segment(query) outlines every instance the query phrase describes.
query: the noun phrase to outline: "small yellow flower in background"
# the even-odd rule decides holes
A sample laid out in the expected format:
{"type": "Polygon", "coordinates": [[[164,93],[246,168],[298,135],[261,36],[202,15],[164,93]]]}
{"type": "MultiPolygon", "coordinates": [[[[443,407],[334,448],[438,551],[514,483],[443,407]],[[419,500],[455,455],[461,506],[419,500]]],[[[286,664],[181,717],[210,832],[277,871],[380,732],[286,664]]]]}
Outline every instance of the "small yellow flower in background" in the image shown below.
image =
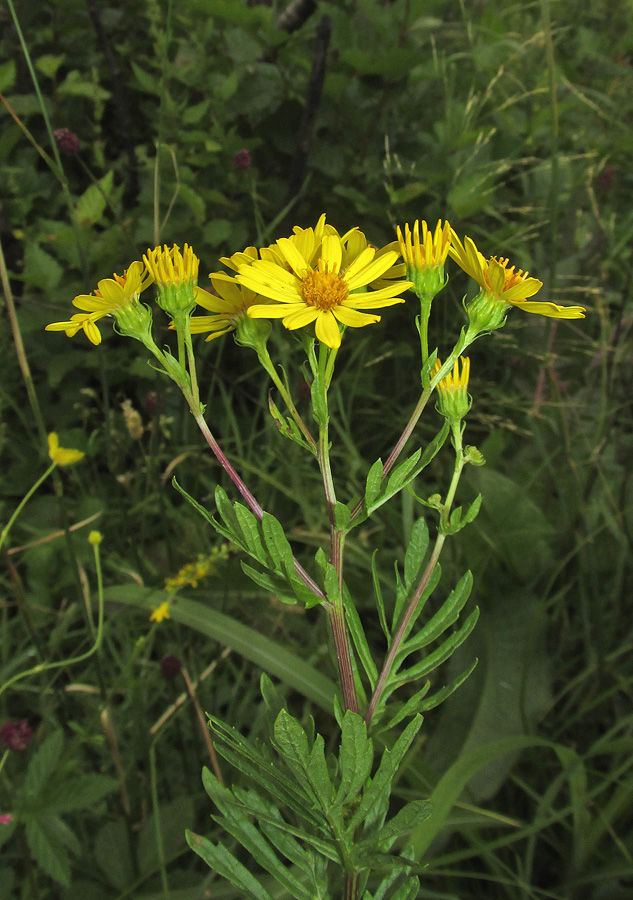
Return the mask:
{"type": "Polygon", "coordinates": [[[166,619],[170,618],[170,605],[168,601],[165,601],[157,607],[152,607],[152,611],[150,617],[150,621],[159,623],[166,619]]]}
{"type": "MultiPolygon", "coordinates": [[[[193,316],[190,323],[192,333],[211,332],[205,341],[210,341],[237,328],[239,321],[247,317],[247,310],[255,301],[257,294],[252,290],[238,283],[233,277],[223,273],[210,273],[210,279],[217,296],[201,289],[196,293],[196,303],[213,314],[209,316],[193,316]]],[[[242,254],[233,254],[237,256],[242,254]]]]}
{"type": "Polygon", "coordinates": [[[416,220],[413,226],[413,232],[407,223],[403,233],[398,225],[397,230],[398,241],[406,269],[406,277],[413,281],[416,294],[433,298],[445,285],[444,267],[448,254],[452,236],[451,225],[447,222],[438,221],[434,233],[429,230],[426,221],[422,220],[420,233],[420,222],[416,220]]]}
{"type": "MultiPolygon", "coordinates": [[[[468,394],[468,386],[470,370],[470,359],[461,357],[461,371],[458,359],[456,360],[452,371],[447,374],[437,385],[439,411],[447,418],[453,420],[461,420],[469,411],[471,404],[471,400],[468,394]]],[[[443,366],[438,358],[431,372],[431,378],[435,377],[443,366]]]]}
{"type": "Polygon", "coordinates": [[[103,535],[97,530],[92,530],[89,534],[88,538],[88,542],[93,546],[97,546],[101,543],[103,539],[103,535]]]}
{"type": "Polygon", "coordinates": [[[60,467],[72,465],[79,461],[85,456],[84,452],[74,449],[60,448],[58,436],[55,432],[48,434],[48,446],[50,459],[60,467]]]}
{"type": "Polygon", "coordinates": [[[184,565],[175,576],[165,578],[165,591],[174,592],[179,588],[185,586],[197,587],[200,581],[217,573],[216,564],[228,558],[228,546],[223,544],[219,547],[215,547],[207,556],[199,555],[196,561],[184,565]]]}
{"type": "Polygon", "coordinates": [[[281,318],[284,327],[294,330],[314,322],[316,337],[330,348],[339,348],[341,341],[340,324],[351,327],[362,327],[380,320],[380,316],[360,312],[404,302],[398,295],[411,286],[409,282],[396,282],[372,292],[366,287],[386,273],[399,256],[396,250],[379,253],[374,248],[366,247],[352,257],[348,254],[347,267],[342,264],[346,245],[338,233],[324,233],[321,239],[316,229],[305,229],[288,238],[279,239],[271,252],[272,258],[256,260],[249,264],[239,266],[237,281],[251,290],[276,302],[250,305],[248,315],[252,318],[281,318]]]}
{"type": "Polygon", "coordinates": [[[529,276],[521,270],[515,271],[515,266],[509,267],[509,259],[492,257],[488,261],[480,253],[472,239],[466,236],[463,244],[456,233],[452,230],[452,242],[448,253],[458,265],[477,282],[484,292],[492,298],[510,306],[514,306],[528,312],[555,318],[568,319],[584,318],[585,308],[578,306],[565,307],[549,302],[527,300],[540,290],[543,284],[540,280],[529,276]]]}
{"type": "Polygon", "coordinates": [[[146,329],[149,310],[137,301],[140,295],[152,282],[152,277],[146,273],[143,263],[135,260],[121,277],[115,273],[112,279],[104,279],[98,282],[98,287],[93,294],[79,295],[72,301],[74,306],[84,311],[82,314],[76,314],[68,321],[49,324],[45,328],[49,331],[64,331],[71,338],[82,328],[89,340],[97,346],[101,341],[101,335],[95,323],[104,316],[113,315],[125,333],[146,329]]]}

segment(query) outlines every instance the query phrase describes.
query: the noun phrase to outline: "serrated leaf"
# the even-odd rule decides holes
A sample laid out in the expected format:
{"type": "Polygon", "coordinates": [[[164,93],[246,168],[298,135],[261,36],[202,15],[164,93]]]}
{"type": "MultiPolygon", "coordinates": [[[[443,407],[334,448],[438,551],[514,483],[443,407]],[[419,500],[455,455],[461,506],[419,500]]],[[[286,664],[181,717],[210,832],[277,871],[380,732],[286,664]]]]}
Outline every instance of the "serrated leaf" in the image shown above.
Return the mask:
{"type": "Polygon", "coordinates": [[[364,793],[358,808],[350,820],[348,828],[352,832],[364,822],[371,814],[374,808],[390,795],[392,782],[405,755],[409,749],[422,724],[422,716],[417,715],[407,726],[389,751],[387,747],[383,753],[378,769],[364,793]]]}
{"type": "Polygon", "coordinates": [[[363,717],[348,710],[343,719],[339,757],[340,782],[335,802],[342,805],[358,797],[370,774],[373,761],[373,744],[367,735],[367,727],[363,717]]]}
{"type": "MultiPolygon", "coordinates": [[[[309,750],[307,737],[299,722],[283,708],[276,718],[273,729],[275,747],[283,758],[288,761],[294,772],[295,768],[304,775],[309,763],[309,750]]],[[[310,790],[309,782],[306,782],[310,790]]]]}
{"type": "Polygon", "coordinates": [[[288,806],[313,824],[317,824],[321,821],[312,813],[305,815],[306,801],[312,799],[299,783],[286,777],[274,763],[273,759],[264,757],[262,753],[230,726],[210,716],[216,739],[216,751],[240,771],[247,775],[256,783],[283,804],[288,806]]]}
{"type": "Polygon", "coordinates": [[[264,512],[262,519],[262,530],[267,550],[276,569],[281,569],[283,572],[283,564],[286,563],[294,573],[294,561],[292,551],[281,525],[275,517],[268,513],[264,512]]]}
{"type": "Polygon", "coordinates": [[[59,729],[49,735],[30,759],[23,786],[24,796],[27,803],[41,793],[45,787],[47,780],[51,777],[57,766],[60,758],[63,746],[63,732],[59,729]]]}
{"type": "Polygon", "coordinates": [[[327,561],[325,569],[324,584],[326,596],[330,602],[336,604],[340,599],[340,591],[338,574],[332,563],[328,562],[327,561]]]}
{"type": "Polygon", "coordinates": [[[415,800],[408,803],[390,820],[384,825],[378,834],[358,842],[355,846],[355,852],[360,855],[371,851],[377,846],[383,847],[390,844],[399,836],[410,831],[431,815],[431,804],[425,800],[415,800]]]}
{"type": "Polygon", "coordinates": [[[254,514],[248,509],[240,503],[235,503],[233,507],[236,520],[244,539],[245,546],[250,554],[265,566],[270,567],[271,561],[269,554],[265,550],[260,531],[260,525],[254,514]]]}
{"type": "Polygon", "coordinates": [[[223,787],[206,767],[203,772],[203,780],[205,789],[223,815],[213,817],[227,833],[231,834],[261,867],[271,875],[287,891],[298,900],[310,900],[310,895],[299,881],[283,864],[267,841],[244,813],[230,790],[223,787]]]}
{"type": "Polygon", "coordinates": [[[320,796],[322,805],[325,809],[329,809],[332,804],[334,793],[334,787],[331,782],[325,757],[324,742],[322,735],[316,734],[309,757],[308,768],[310,775],[310,780],[316,793],[320,796]]]}
{"type": "Polygon", "coordinates": [[[274,900],[270,894],[242,863],[237,860],[222,844],[214,845],[206,838],[187,830],[186,835],[187,842],[193,851],[198,854],[213,871],[227,879],[239,890],[254,900],[274,900]]]}

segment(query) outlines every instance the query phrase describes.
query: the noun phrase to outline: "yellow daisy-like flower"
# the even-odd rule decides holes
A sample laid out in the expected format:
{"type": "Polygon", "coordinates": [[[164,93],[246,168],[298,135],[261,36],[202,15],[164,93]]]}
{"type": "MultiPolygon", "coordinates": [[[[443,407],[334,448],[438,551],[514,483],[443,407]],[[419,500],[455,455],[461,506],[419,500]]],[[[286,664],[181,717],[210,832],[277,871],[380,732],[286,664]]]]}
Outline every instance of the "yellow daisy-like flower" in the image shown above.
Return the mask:
{"type": "Polygon", "coordinates": [[[189,245],[185,244],[182,253],[178,245],[150,248],[144,256],[143,260],[157,287],[157,304],[172,316],[183,312],[188,314],[193,308],[198,290],[196,287],[199,268],[199,260],[189,245]]]}
{"type": "Polygon", "coordinates": [[[152,283],[153,277],[146,273],[143,262],[134,261],[122,276],[114,274],[112,279],[104,279],[98,282],[98,287],[93,294],[79,295],[71,302],[85,313],[73,315],[69,321],[48,324],[45,328],[49,331],[65,331],[68,336],[73,337],[81,328],[93,344],[98,345],[101,341],[101,335],[95,323],[105,315],[112,315],[129,325],[128,319],[138,318],[145,320],[145,309],[138,301],[139,295],[152,283]]]}
{"type": "Polygon", "coordinates": [[[509,259],[492,257],[487,261],[480,252],[471,238],[466,237],[463,245],[456,233],[452,230],[452,242],[448,252],[452,259],[479,284],[484,292],[510,306],[515,306],[527,312],[533,313],[555,318],[568,319],[584,318],[585,309],[579,306],[565,307],[549,302],[541,301],[531,301],[527,299],[539,291],[543,283],[520,270],[516,271],[514,266],[508,267],[509,259]]]}
{"type": "Polygon", "coordinates": [[[438,220],[434,233],[429,230],[426,221],[422,220],[421,225],[422,234],[420,236],[420,222],[415,220],[412,232],[409,224],[405,225],[404,234],[398,225],[397,231],[398,241],[404,261],[407,277],[413,281],[416,294],[421,298],[425,297],[431,300],[446,286],[444,268],[451,241],[451,228],[449,222],[438,220]]]}
{"type": "Polygon", "coordinates": [[[240,321],[247,317],[247,310],[253,303],[257,296],[254,291],[236,282],[235,278],[220,272],[210,274],[210,279],[218,297],[202,289],[198,290],[196,294],[196,303],[213,314],[192,317],[190,321],[191,333],[199,333],[210,332],[207,342],[236,329],[240,321]]]}
{"type": "Polygon", "coordinates": [[[55,432],[48,434],[48,442],[49,456],[51,460],[61,467],[65,466],[72,465],[79,461],[85,456],[84,452],[74,449],[60,447],[58,436],[55,432]]]}
{"type": "Polygon", "coordinates": [[[442,226],[442,220],[438,220],[434,233],[429,230],[425,219],[421,223],[422,236],[420,236],[420,222],[415,220],[412,232],[409,225],[405,224],[404,234],[398,225],[397,230],[398,241],[405,263],[409,267],[420,270],[445,265],[451,243],[452,234],[450,224],[446,221],[442,226]]]}
{"type": "MultiPolygon", "coordinates": [[[[440,412],[449,419],[461,420],[468,412],[471,405],[471,401],[467,391],[470,371],[470,358],[461,357],[461,371],[458,359],[456,360],[452,371],[447,374],[437,385],[438,395],[438,407],[440,412]]],[[[431,372],[431,377],[435,377],[442,367],[441,362],[438,358],[431,372]]]]}
{"type": "Polygon", "coordinates": [[[180,285],[189,281],[197,282],[199,266],[199,260],[189,245],[185,243],[183,251],[176,244],[170,248],[166,245],[148,250],[143,259],[148,271],[152,276],[157,285],[180,285]]]}
{"type": "Polygon", "coordinates": [[[351,327],[362,327],[380,320],[380,316],[359,312],[404,302],[398,295],[411,286],[409,282],[397,282],[376,291],[367,291],[366,287],[386,272],[399,256],[395,250],[378,255],[374,248],[367,247],[343,266],[344,244],[337,234],[325,233],[320,242],[314,230],[306,229],[297,240],[281,238],[274,247],[283,261],[264,259],[240,266],[237,281],[253,291],[276,302],[267,304],[253,304],[247,309],[250,318],[281,318],[285,327],[293,330],[315,322],[316,337],[330,348],[339,348],[341,341],[340,324],[351,327]]]}
{"type": "Polygon", "coordinates": [[[166,619],[170,618],[170,605],[168,601],[165,601],[157,607],[152,607],[152,611],[150,616],[150,620],[159,623],[166,619]]]}

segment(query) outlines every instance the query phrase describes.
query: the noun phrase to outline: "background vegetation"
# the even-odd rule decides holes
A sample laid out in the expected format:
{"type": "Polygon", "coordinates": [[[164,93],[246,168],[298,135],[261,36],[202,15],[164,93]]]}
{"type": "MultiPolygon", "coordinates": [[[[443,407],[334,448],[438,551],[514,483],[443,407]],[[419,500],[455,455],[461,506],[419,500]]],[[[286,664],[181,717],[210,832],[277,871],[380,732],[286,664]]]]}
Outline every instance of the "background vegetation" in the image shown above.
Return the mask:
{"type": "MultiPolygon", "coordinates": [[[[431,712],[397,790],[399,797],[426,796],[459,757],[443,801],[459,798],[440,840],[428,850],[421,898],[615,900],[630,897],[633,884],[632,480],[631,239],[633,232],[633,10],[628,0],[554,0],[460,4],[450,0],[347,0],[307,4],[307,17],[285,18],[286,1],[209,0],[20,2],[18,29],[11,4],[0,11],[0,234],[43,424],[87,458],[41,489],[20,517],[1,562],[0,682],[37,663],[74,657],[93,643],[95,576],[88,530],[100,528],[107,603],[104,645],[89,661],[21,681],[0,697],[0,722],[27,720],[35,735],[24,751],[11,751],[0,776],[0,813],[14,813],[14,822],[1,826],[0,898],[194,898],[234,896],[184,845],[184,828],[213,833],[199,772],[210,756],[198,712],[205,709],[255,736],[260,728],[258,676],[262,666],[279,679],[295,712],[311,712],[334,735],[308,671],[303,683],[279,670],[282,650],[333,678],[324,617],[281,605],[245,580],[235,553],[215,556],[207,576],[180,591],[191,603],[189,618],[149,625],[148,609],[181,566],[213,553],[217,539],[168,483],[175,472],[185,489],[209,504],[219,473],[176,392],[158,378],[132,344],[108,332],[100,348],[43,331],[45,324],[69,317],[70,300],[137,257],[157,240],[193,244],[205,273],[218,269],[218,257],[315,222],[322,211],[341,230],[358,224],[377,245],[393,240],[395,223],[444,217],[488,254],[506,255],[542,279],[549,299],[588,306],[585,322],[557,323],[513,311],[504,330],[477,343],[471,352],[473,406],[467,435],[488,458],[465,487],[486,496],[480,518],[455,541],[448,579],[472,567],[482,619],[455,666],[479,656],[477,671],[440,712],[431,712]],[[75,133],[80,144],[55,150],[49,126],[75,133]]],[[[229,339],[199,347],[200,368],[214,430],[267,507],[292,526],[297,551],[324,541],[318,481],[294,444],[280,447],[255,359],[229,339]]],[[[419,390],[411,303],[388,312],[380,325],[347,339],[337,373],[336,477],[353,485],[399,433],[419,390]]],[[[4,523],[47,461],[16,355],[5,307],[0,334],[0,514],[4,523]]],[[[357,596],[371,608],[369,559],[376,541],[397,553],[412,526],[413,510],[406,500],[347,548],[357,596]]],[[[450,262],[451,281],[431,325],[440,352],[459,332],[465,278],[450,262]]],[[[299,357],[280,329],[273,341],[289,372],[299,357]]],[[[434,413],[420,429],[435,433],[434,413]]]]}

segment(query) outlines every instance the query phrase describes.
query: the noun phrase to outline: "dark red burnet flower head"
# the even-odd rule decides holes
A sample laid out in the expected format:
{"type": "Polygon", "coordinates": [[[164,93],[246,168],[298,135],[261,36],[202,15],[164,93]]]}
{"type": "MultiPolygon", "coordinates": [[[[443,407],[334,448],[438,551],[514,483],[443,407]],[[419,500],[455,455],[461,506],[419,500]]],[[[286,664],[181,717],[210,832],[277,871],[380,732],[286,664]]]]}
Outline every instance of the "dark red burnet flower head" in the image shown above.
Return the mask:
{"type": "Polygon", "coordinates": [[[57,147],[61,152],[67,155],[72,155],[76,154],[79,148],[79,140],[76,134],[65,128],[54,130],[53,134],[57,147]]]}
{"type": "Polygon", "coordinates": [[[175,678],[179,674],[182,665],[180,660],[176,657],[172,655],[166,655],[161,660],[160,664],[162,673],[165,678],[170,680],[175,678]]]}
{"type": "Polygon", "coordinates": [[[19,752],[26,750],[33,736],[33,731],[26,720],[16,721],[9,720],[0,727],[0,745],[5,749],[19,752]]]}
{"type": "Polygon", "coordinates": [[[248,149],[242,149],[233,155],[233,165],[239,170],[243,171],[248,169],[251,165],[251,155],[248,149]]]}

